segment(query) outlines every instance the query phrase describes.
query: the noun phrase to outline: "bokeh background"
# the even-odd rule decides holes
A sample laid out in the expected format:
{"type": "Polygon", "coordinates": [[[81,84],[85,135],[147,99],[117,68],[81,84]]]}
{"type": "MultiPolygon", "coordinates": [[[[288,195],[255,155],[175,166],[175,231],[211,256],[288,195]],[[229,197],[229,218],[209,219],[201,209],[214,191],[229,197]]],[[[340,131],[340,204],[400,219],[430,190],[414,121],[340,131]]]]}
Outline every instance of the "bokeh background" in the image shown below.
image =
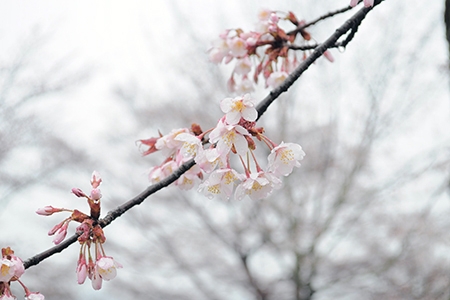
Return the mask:
{"type": "MultiPolygon", "coordinates": [[[[44,293],[47,299],[430,299],[450,298],[450,225],[449,184],[450,136],[449,57],[444,24],[444,1],[385,1],[367,16],[354,39],[344,51],[332,50],[334,64],[320,58],[289,91],[272,105],[259,123],[273,140],[300,143],[307,154],[300,169],[284,180],[284,188],[263,201],[207,199],[196,191],[182,191],[173,186],[154,195],[106,228],[106,252],[124,265],[115,280],[105,283],[101,291],[93,291],[89,281],[78,287],[75,272],[79,248],[77,244],[28,270],[23,278],[30,288],[44,293]]],[[[207,51],[212,41],[226,28],[254,29],[259,9],[290,11],[307,21],[348,5],[348,0],[256,1],[158,1],[59,1],[1,0],[0,9],[0,246],[11,246],[24,260],[52,246],[48,230],[66,216],[41,217],[33,211],[46,205],[87,210],[86,203],[70,194],[72,186],[88,190],[92,170],[102,173],[103,213],[133,197],[148,186],[148,170],[161,162],[162,156],[141,157],[135,142],[197,122],[205,129],[213,127],[222,114],[217,103],[229,94],[225,86],[232,67],[209,64],[207,51]]],[[[324,40],[358,8],[310,28],[311,34],[319,42],[324,40]]],[[[260,101],[269,91],[260,85],[253,96],[260,101]]],[[[23,292],[15,286],[17,297],[23,292]]]]}

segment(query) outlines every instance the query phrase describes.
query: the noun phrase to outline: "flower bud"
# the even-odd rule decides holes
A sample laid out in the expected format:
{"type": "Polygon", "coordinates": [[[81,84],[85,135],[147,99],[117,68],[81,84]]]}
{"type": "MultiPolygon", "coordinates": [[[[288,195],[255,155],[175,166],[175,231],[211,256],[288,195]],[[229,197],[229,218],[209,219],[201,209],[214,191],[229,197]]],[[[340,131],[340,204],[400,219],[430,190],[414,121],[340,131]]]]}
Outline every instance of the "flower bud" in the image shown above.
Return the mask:
{"type": "Polygon", "coordinates": [[[94,189],[98,187],[102,181],[101,177],[99,173],[100,172],[94,171],[93,170],[91,181],[92,188],[94,188],[94,189]]]}
{"type": "Polygon", "coordinates": [[[37,214],[45,216],[49,216],[53,214],[54,213],[63,211],[63,209],[59,208],[55,208],[51,206],[46,206],[43,208],[39,208],[36,212],[37,214]]]}
{"type": "Polygon", "coordinates": [[[80,189],[78,188],[72,188],[72,193],[78,197],[85,197],[87,198],[86,194],[80,189]]]}

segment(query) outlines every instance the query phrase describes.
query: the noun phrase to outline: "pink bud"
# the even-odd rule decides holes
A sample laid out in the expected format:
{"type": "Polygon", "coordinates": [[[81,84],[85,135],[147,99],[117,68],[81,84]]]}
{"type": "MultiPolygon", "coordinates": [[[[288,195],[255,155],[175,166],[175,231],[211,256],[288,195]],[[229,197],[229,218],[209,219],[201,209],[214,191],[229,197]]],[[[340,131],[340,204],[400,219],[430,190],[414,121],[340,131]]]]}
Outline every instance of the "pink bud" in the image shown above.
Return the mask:
{"type": "Polygon", "coordinates": [[[57,245],[63,241],[67,234],[68,223],[70,222],[65,222],[62,227],[58,229],[54,238],[53,241],[54,244],[57,245]]]}
{"type": "Polygon", "coordinates": [[[99,173],[100,172],[94,171],[93,171],[91,179],[91,184],[94,189],[98,187],[102,181],[101,177],[99,173]]]}
{"type": "Polygon", "coordinates": [[[85,223],[83,223],[76,228],[76,233],[80,235],[78,238],[79,241],[81,242],[85,242],[89,239],[90,229],[89,225],[85,223]]]}
{"type": "Polygon", "coordinates": [[[15,267],[14,268],[15,271],[14,276],[16,276],[18,279],[25,271],[25,267],[24,269],[23,261],[18,257],[14,255],[11,255],[11,260],[13,263],[15,267]]]}
{"type": "Polygon", "coordinates": [[[43,208],[39,208],[36,212],[37,214],[45,216],[49,216],[53,214],[54,213],[63,211],[63,209],[59,208],[55,208],[51,206],[46,206],[43,208]]]}
{"type": "Polygon", "coordinates": [[[85,255],[81,255],[79,260],[78,263],[76,273],[77,271],[77,280],[78,284],[83,284],[87,276],[87,267],[86,260],[84,256],[85,255]]]}
{"type": "Polygon", "coordinates": [[[58,230],[63,226],[64,222],[62,222],[58,224],[53,227],[48,233],[49,236],[54,235],[56,232],[58,230]]]}
{"type": "Polygon", "coordinates": [[[100,189],[95,188],[93,189],[92,190],[90,194],[90,198],[95,201],[100,199],[102,196],[100,189]]]}
{"type": "Polygon", "coordinates": [[[334,59],[330,51],[326,50],[323,54],[326,59],[331,62],[334,62],[334,59]]]}
{"type": "Polygon", "coordinates": [[[87,198],[86,194],[80,189],[78,188],[72,188],[72,193],[78,197],[85,197],[87,198]]]}

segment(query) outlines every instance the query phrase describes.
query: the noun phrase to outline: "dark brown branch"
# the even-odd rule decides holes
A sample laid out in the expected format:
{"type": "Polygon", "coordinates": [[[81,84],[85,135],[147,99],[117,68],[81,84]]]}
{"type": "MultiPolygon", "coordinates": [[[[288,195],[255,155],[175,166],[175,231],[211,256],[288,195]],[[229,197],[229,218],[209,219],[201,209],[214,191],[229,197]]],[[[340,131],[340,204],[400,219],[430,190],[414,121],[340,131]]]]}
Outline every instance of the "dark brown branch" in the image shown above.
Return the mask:
{"type": "MultiPolygon", "coordinates": [[[[286,79],[280,86],[270,92],[270,94],[263,99],[257,107],[258,115],[258,119],[262,116],[267,109],[282,93],[287,91],[293,84],[327,49],[331,48],[336,44],[337,40],[351,30],[353,34],[350,39],[346,38],[347,44],[353,37],[354,33],[361,22],[372,8],[363,8],[348,20],[340,27],[336,31],[333,35],[315,49],[312,54],[297,67],[286,79]]],[[[107,226],[118,217],[135,206],[140,204],[151,195],[175,182],[183,174],[195,165],[195,161],[192,159],[182,165],[174,173],[157,183],[150,186],[137,196],[118,207],[114,210],[109,212],[105,218],[99,220],[99,224],[103,227],[107,226]]],[[[24,263],[25,269],[38,264],[45,259],[57,253],[61,252],[70,245],[77,241],[78,235],[75,234],[60,244],[51,248],[28,259],[24,263]]],[[[376,5],[385,0],[375,0],[374,8],[376,5]]],[[[322,17],[312,22],[316,23],[326,17],[322,17]]],[[[336,12],[324,16],[337,14],[336,12]]]]}

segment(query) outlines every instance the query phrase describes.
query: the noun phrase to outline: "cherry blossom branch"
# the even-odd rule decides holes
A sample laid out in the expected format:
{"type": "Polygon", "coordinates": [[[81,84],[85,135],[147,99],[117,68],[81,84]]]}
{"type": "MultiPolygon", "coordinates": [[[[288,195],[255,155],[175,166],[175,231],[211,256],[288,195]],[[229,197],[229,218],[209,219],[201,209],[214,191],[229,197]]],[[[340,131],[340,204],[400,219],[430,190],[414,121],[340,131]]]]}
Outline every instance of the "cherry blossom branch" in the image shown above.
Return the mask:
{"type": "MultiPolygon", "coordinates": [[[[169,176],[163,179],[159,182],[150,186],[138,195],[115,209],[115,210],[108,212],[106,217],[98,221],[99,225],[103,228],[109,225],[114,220],[133,207],[140,204],[151,195],[168,186],[175,181],[195,164],[194,160],[192,159],[182,165],[169,176]]],[[[69,246],[77,241],[79,234],[75,234],[59,244],[28,259],[24,263],[25,269],[38,264],[45,259],[57,253],[61,252],[69,246]]]]}
{"type": "Polygon", "coordinates": [[[281,85],[271,91],[257,106],[258,118],[264,113],[271,104],[274,101],[283,93],[287,91],[300,76],[328,49],[336,46],[338,39],[350,31],[350,33],[342,43],[340,46],[345,47],[353,38],[359,25],[361,24],[362,20],[366,17],[367,13],[384,0],[376,0],[373,7],[365,7],[361,9],[341,26],[324,42],[314,49],[314,51],[302,62],[299,65],[285,80],[281,85]]]}
{"type": "MultiPolygon", "coordinates": [[[[332,35],[323,43],[316,47],[314,51],[291,73],[281,85],[270,92],[260,103],[256,108],[258,115],[258,119],[262,116],[267,109],[282,93],[287,91],[293,84],[327,49],[336,47],[338,39],[350,31],[350,33],[340,45],[345,47],[353,38],[358,27],[367,14],[373,7],[368,8],[363,8],[336,30],[336,32],[332,35]]],[[[107,213],[105,218],[98,220],[98,224],[103,228],[109,225],[117,218],[133,207],[139,205],[151,195],[168,186],[174,182],[196,164],[193,158],[182,165],[170,175],[157,183],[152,185],[135,197],[113,210],[107,213]]],[[[55,254],[61,252],[69,246],[77,241],[79,234],[74,234],[61,243],[30,258],[23,262],[25,269],[38,264],[42,261],[55,254]]],[[[341,10],[327,14],[307,24],[309,26],[329,17],[348,10],[350,8],[346,8],[341,10]]],[[[373,6],[375,6],[385,0],[376,0],[373,6]]]]}

